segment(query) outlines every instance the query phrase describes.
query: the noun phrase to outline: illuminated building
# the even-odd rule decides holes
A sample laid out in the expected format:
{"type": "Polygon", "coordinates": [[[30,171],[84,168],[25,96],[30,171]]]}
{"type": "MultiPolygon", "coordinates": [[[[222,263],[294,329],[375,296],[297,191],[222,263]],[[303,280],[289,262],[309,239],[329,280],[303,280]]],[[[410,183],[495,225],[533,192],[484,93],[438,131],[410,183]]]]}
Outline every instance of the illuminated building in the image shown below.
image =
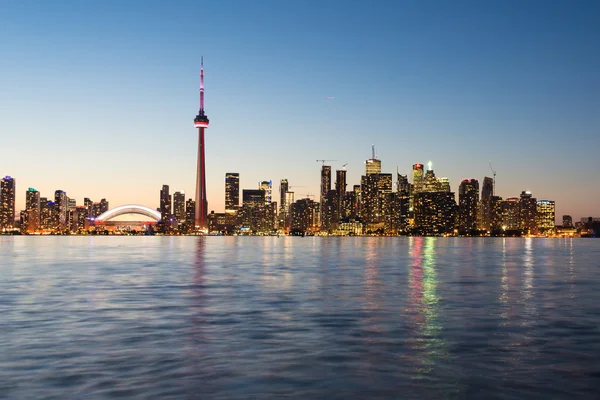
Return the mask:
{"type": "Polygon", "coordinates": [[[496,196],[492,196],[491,205],[491,228],[490,226],[491,231],[498,233],[502,230],[503,211],[503,207],[504,201],[503,203],[502,197],[496,196]]]}
{"type": "Polygon", "coordinates": [[[291,234],[299,234],[303,235],[309,233],[314,233],[317,225],[317,211],[319,204],[308,198],[300,199],[293,203],[291,207],[291,234]]]}
{"type": "Polygon", "coordinates": [[[553,230],[555,227],[555,202],[548,200],[538,200],[536,206],[537,223],[537,227],[540,232],[545,232],[553,230]]]}
{"type": "Polygon", "coordinates": [[[459,229],[464,232],[469,232],[477,229],[477,208],[479,196],[479,182],[475,179],[467,179],[462,181],[459,187],[459,229]]]}
{"type": "Polygon", "coordinates": [[[280,184],[280,199],[279,222],[279,229],[285,229],[288,220],[289,210],[289,206],[292,205],[287,203],[287,194],[289,186],[287,179],[281,179],[280,184]]]}
{"type": "Polygon", "coordinates": [[[423,164],[414,164],[413,167],[413,189],[416,194],[422,190],[424,173],[423,170],[423,164]]]}
{"type": "Polygon", "coordinates": [[[47,230],[52,229],[53,224],[52,217],[52,210],[53,202],[49,202],[44,196],[44,198],[40,197],[40,228],[43,230],[47,230]]]}
{"type": "Polygon", "coordinates": [[[215,214],[213,210],[208,216],[208,228],[209,232],[217,232],[225,234],[231,234],[235,229],[236,215],[231,213],[216,213],[215,214]]]}
{"type": "Polygon", "coordinates": [[[439,235],[453,232],[455,227],[456,215],[456,207],[455,196],[453,192],[421,192],[414,195],[415,230],[417,234],[426,235],[439,235]]]}
{"type": "Polygon", "coordinates": [[[29,188],[26,193],[26,201],[27,221],[27,225],[24,230],[28,233],[33,233],[40,229],[41,211],[40,193],[33,188],[29,188]]]}
{"type": "Polygon", "coordinates": [[[573,220],[571,215],[563,215],[562,218],[562,226],[565,228],[572,228],[573,226],[573,220]]]}
{"type": "Polygon", "coordinates": [[[186,201],[186,227],[188,231],[192,230],[195,226],[195,201],[191,198],[186,201]]]}
{"type": "Polygon", "coordinates": [[[372,158],[368,159],[365,161],[366,171],[366,175],[380,174],[381,172],[381,162],[380,160],[376,158],[375,149],[373,145],[372,148],[372,158]]]}
{"type": "Polygon", "coordinates": [[[537,202],[536,198],[533,198],[531,193],[527,191],[523,191],[520,196],[519,209],[520,228],[523,234],[533,234],[537,233],[537,202]]]}
{"type": "Polygon", "coordinates": [[[208,208],[206,188],[205,155],[205,131],[209,126],[209,120],[205,113],[204,106],[204,82],[203,57],[201,61],[200,82],[200,106],[198,114],[194,120],[194,125],[198,130],[198,137],[199,135],[198,146],[197,173],[196,183],[195,212],[195,227],[199,230],[207,230],[207,214],[208,208]]]}
{"type": "Polygon", "coordinates": [[[392,209],[392,174],[381,173],[362,176],[361,181],[361,217],[366,226],[365,228],[366,232],[383,231],[386,226],[390,227],[390,220],[392,209]]]}
{"type": "Polygon", "coordinates": [[[100,201],[99,205],[100,205],[99,209],[101,215],[109,210],[109,202],[104,198],[100,201]]]}
{"type": "Polygon", "coordinates": [[[243,204],[252,204],[253,206],[264,205],[265,201],[265,192],[260,189],[243,189],[243,204]]]}
{"type": "Polygon", "coordinates": [[[239,207],[240,194],[239,189],[240,177],[239,173],[235,173],[227,172],[225,178],[225,212],[231,214],[235,213],[239,207]]]}
{"type": "Polygon", "coordinates": [[[480,224],[479,228],[482,230],[490,230],[491,227],[492,217],[491,203],[493,194],[494,185],[493,178],[485,177],[483,183],[481,193],[480,218],[480,224]]]}
{"type": "Polygon", "coordinates": [[[15,204],[16,188],[15,179],[9,176],[5,176],[0,182],[0,230],[9,230],[15,228],[15,204]]]}
{"type": "Polygon", "coordinates": [[[449,179],[446,177],[441,177],[439,178],[438,179],[438,191],[443,192],[451,192],[451,188],[450,186],[449,179]]]}
{"type": "Polygon", "coordinates": [[[67,229],[68,215],[68,200],[66,192],[59,190],[55,190],[54,207],[54,229],[57,229],[59,231],[63,231],[67,229]]]}
{"type": "Polygon", "coordinates": [[[346,180],[346,170],[336,170],[336,182],[335,187],[336,195],[335,202],[336,208],[335,213],[334,220],[335,224],[347,216],[345,214],[344,201],[347,185],[346,180]]]}
{"type": "Polygon", "coordinates": [[[174,193],[173,196],[173,214],[174,224],[177,226],[184,224],[186,220],[185,199],[185,192],[182,190],[174,193]]]}
{"type": "Polygon", "coordinates": [[[171,218],[172,213],[172,209],[171,196],[169,192],[169,185],[163,185],[160,191],[160,205],[161,221],[165,227],[170,227],[169,221],[171,218]]]}
{"type": "Polygon", "coordinates": [[[516,231],[521,229],[520,224],[520,202],[519,198],[514,197],[512,198],[507,198],[502,204],[502,229],[508,231],[516,231]]]}
{"type": "Polygon", "coordinates": [[[321,210],[320,216],[321,222],[321,231],[328,232],[335,228],[336,220],[335,221],[337,210],[337,190],[329,190],[326,195],[320,208],[321,210]]]}
{"type": "Polygon", "coordinates": [[[328,193],[331,189],[331,166],[326,165],[322,165],[321,172],[320,198],[320,211],[321,225],[321,229],[326,230],[328,229],[329,223],[332,221],[324,221],[323,216],[325,215],[326,199],[328,193]]]}
{"type": "Polygon", "coordinates": [[[263,181],[258,183],[258,187],[259,189],[264,191],[265,195],[265,205],[267,205],[271,204],[272,200],[272,181],[263,181]]]}
{"type": "Polygon", "coordinates": [[[87,217],[93,217],[93,208],[92,210],[93,205],[93,201],[90,199],[86,197],[85,199],[84,197],[84,207],[88,208],[87,209],[87,217]]]}

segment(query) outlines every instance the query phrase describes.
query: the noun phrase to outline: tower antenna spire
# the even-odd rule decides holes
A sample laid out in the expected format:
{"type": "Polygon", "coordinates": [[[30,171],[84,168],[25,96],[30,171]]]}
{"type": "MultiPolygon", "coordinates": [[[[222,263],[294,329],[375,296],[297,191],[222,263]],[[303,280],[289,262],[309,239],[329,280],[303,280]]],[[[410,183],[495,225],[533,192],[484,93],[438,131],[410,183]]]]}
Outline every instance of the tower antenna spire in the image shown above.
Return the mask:
{"type": "Polygon", "coordinates": [[[377,158],[375,156],[375,147],[373,143],[372,148],[372,159],[373,159],[377,158]]]}
{"type": "Polygon", "coordinates": [[[201,56],[201,62],[200,81],[200,112],[204,111],[204,80],[203,61],[203,56],[201,56]]]}

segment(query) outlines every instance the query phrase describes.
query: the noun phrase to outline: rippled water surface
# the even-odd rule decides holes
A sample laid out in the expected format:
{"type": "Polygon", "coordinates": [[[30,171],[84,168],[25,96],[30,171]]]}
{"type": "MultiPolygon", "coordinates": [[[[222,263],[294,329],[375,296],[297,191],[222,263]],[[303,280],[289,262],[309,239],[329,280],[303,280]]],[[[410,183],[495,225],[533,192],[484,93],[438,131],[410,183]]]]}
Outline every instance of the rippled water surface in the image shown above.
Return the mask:
{"type": "Polygon", "coordinates": [[[173,237],[0,237],[0,398],[18,399],[171,398],[297,398],[308,399],[377,398],[541,398],[600,398],[600,241],[591,239],[343,238],[173,237]]]}

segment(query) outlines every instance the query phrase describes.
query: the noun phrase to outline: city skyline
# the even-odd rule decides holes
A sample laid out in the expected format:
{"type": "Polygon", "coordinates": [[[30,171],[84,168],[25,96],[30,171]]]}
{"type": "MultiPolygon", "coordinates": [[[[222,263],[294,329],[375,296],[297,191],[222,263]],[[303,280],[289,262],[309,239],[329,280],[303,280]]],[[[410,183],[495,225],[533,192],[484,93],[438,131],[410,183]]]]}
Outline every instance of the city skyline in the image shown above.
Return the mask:
{"type": "MultiPolygon", "coordinates": [[[[399,35],[396,22],[385,18],[381,27],[365,25],[366,37],[358,42],[363,50],[347,48],[353,40],[340,33],[326,35],[331,51],[324,44],[301,48],[298,54],[267,41],[260,41],[275,52],[270,57],[243,47],[243,40],[213,33],[224,31],[209,20],[205,29],[211,37],[190,55],[186,46],[162,49],[166,59],[150,65],[153,49],[144,44],[119,64],[114,62],[127,48],[103,42],[106,23],[112,20],[118,29],[130,33],[126,45],[179,38],[182,44],[199,38],[187,29],[177,30],[174,22],[166,22],[161,32],[144,32],[139,24],[125,25],[128,6],[111,5],[118,12],[113,16],[99,12],[80,39],[68,38],[84,29],[75,23],[88,10],[81,5],[6,45],[10,56],[0,62],[0,70],[10,82],[0,104],[9,113],[1,128],[9,136],[4,138],[0,174],[16,177],[16,210],[23,209],[28,186],[48,195],[61,188],[81,204],[84,198],[108,198],[114,206],[133,203],[156,208],[157,190],[162,184],[194,193],[195,144],[188,116],[195,111],[200,52],[210,58],[209,107],[212,123],[206,138],[208,211],[224,212],[225,172],[240,172],[239,188],[255,189],[256,182],[287,179],[299,198],[308,193],[320,196],[320,159],[333,159],[332,172],[346,165],[348,186],[359,183],[371,145],[376,145],[383,172],[410,174],[410,164],[432,162],[438,175],[448,177],[454,193],[462,180],[491,176],[490,161],[497,172],[495,192],[506,199],[529,189],[537,198],[555,200],[557,221],[564,213],[578,218],[598,215],[600,194],[595,173],[600,167],[596,154],[600,84],[592,72],[600,67],[599,55],[590,38],[598,29],[590,17],[598,8],[593,2],[582,2],[576,10],[558,1],[533,15],[533,4],[520,8],[522,14],[513,15],[505,8],[468,6],[482,21],[466,23],[464,32],[454,33],[446,46],[440,43],[444,28],[425,32],[414,23],[404,26],[412,35],[399,35]],[[478,38],[467,35],[477,29],[507,46],[504,53],[485,53],[478,38]],[[40,44],[30,47],[45,28],[50,39],[63,39],[54,53],[42,49],[43,69],[36,61],[40,44]],[[463,63],[444,62],[444,67],[436,66],[442,54],[457,56],[463,63]],[[522,37],[507,35],[508,21],[516,22],[522,37]],[[42,130],[25,121],[33,114],[46,124],[42,130]],[[398,44],[410,58],[392,54],[390,46],[398,44]],[[552,21],[562,15],[559,33],[550,32],[552,21]],[[85,46],[98,50],[98,42],[106,57],[99,57],[85,46]],[[479,50],[468,62],[465,58],[468,50],[479,50]],[[537,40],[520,42],[529,33],[537,40]],[[376,49],[363,48],[377,42],[376,49]]],[[[359,17],[345,10],[339,16],[330,4],[314,19],[315,31],[306,34],[312,40],[328,32],[327,17],[338,16],[332,25],[347,33],[346,25],[359,17]]],[[[387,5],[368,10],[369,15],[420,16],[423,21],[440,21],[445,7],[430,15],[418,6],[406,4],[399,7],[387,5]]],[[[19,34],[19,20],[40,18],[45,6],[31,15],[27,6],[10,5],[4,14],[9,32],[19,34]]],[[[250,37],[256,40],[270,37],[279,28],[295,43],[307,44],[303,31],[274,22],[250,37]]],[[[208,5],[210,14],[223,19],[225,10],[208,5]]],[[[270,16],[282,14],[288,6],[274,6],[270,16]]],[[[174,12],[174,21],[190,21],[183,13],[174,12]]],[[[157,19],[161,9],[157,4],[148,19],[157,19]]],[[[245,10],[256,17],[265,5],[245,10]]],[[[457,17],[447,24],[466,22],[457,17]]]]}

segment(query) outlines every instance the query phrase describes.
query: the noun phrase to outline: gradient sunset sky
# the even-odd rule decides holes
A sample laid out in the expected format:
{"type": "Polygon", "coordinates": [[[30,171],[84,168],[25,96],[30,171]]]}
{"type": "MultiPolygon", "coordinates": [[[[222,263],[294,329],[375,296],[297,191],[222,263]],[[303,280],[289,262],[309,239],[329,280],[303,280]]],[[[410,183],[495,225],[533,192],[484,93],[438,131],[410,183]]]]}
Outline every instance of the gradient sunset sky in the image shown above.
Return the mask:
{"type": "Polygon", "coordinates": [[[201,54],[205,59],[206,111],[211,123],[207,133],[207,179],[209,210],[223,212],[225,172],[240,172],[242,188],[256,188],[259,180],[274,180],[274,198],[278,198],[279,180],[287,177],[298,199],[309,193],[318,197],[321,159],[334,159],[333,170],[347,163],[349,188],[359,182],[373,143],[385,172],[410,174],[412,164],[432,161],[436,175],[448,177],[456,193],[461,179],[491,176],[489,160],[497,172],[497,195],[507,198],[529,189],[536,198],[555,200],[557,215],[600,216],[600,1],[284,1],[88,1],[56,2],[8,1],[0,3],[0,75],[0,175],[12,175],[17,181],[17,210],[23,209],[26,189],[33,186],[49,199],[60,188],[81,205],[84,197],[109,199],[111,207],[131,203],[157,208],[162,184],[194,194],[197,136],[192,121],[198,110],[198,79],[201,54]]]}

